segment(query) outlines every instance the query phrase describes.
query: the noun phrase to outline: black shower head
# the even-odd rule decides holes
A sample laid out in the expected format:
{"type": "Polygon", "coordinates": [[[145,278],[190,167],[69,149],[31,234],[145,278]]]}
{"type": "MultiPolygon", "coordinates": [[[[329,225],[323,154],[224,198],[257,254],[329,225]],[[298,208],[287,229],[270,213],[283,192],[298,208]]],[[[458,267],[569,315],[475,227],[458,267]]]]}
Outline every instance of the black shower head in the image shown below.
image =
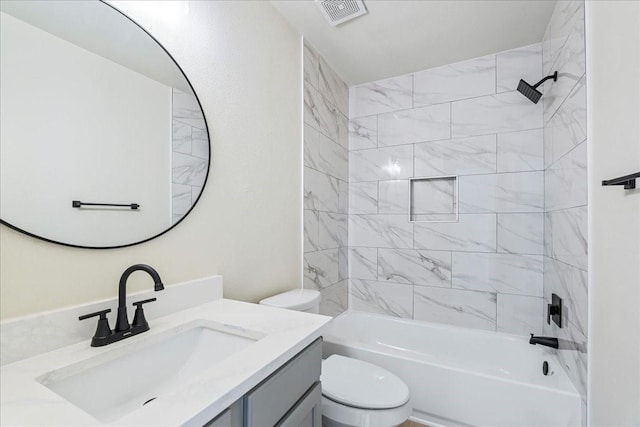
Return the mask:
{"type": "Polygon", "coordinates": [[[535,104],[537,104],[542,95],[542,93],[532,86],[528,84],[528,83],[521,79],[518,85],[517,90],[530,100],[535,104]]]}
{"type": "Polygon", "coordinates": [[[536,89],[548,79],[552,79],[555,81],[557,81],[558,72],[556,71],[555,73],[544,78],[534,85],[533,86],[529,84],[525,81],[521,79],[518,85],[517,90],[530,100],[536,105],[540,99],[542,95],[542,93],[536,89]]]}

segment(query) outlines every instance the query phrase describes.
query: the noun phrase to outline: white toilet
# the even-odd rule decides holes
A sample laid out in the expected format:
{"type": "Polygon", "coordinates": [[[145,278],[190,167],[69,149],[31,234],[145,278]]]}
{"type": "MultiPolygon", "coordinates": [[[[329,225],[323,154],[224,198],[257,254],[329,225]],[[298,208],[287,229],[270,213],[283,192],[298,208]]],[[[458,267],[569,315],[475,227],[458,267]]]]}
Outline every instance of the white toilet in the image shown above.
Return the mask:
{"type": "MultiPolygon", "coordinates": [[[[323,427],[393,427],[398,426],[408,419],[412,411],[408,387],[401,379],[388,371],[376,365],[355,359],[338,355],[332,355],[322,362],[322,405],[323,427]]],[[[320,292],[313,290],[292,290],[260,301],[260,304],[313,313],[319,313],[320,292]]]]}

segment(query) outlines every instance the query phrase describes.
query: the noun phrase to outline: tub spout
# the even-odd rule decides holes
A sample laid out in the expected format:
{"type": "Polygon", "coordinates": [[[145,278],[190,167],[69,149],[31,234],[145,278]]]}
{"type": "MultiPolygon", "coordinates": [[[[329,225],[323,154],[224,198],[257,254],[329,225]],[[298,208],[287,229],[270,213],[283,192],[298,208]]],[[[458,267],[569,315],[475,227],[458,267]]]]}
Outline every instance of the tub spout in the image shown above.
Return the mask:
{"type": "Polygon", "coordinates": [[[534,345],[538,344],[546,346],[553,348],[558,349],[559,346],[558,339],[554,337],[550,337],[534,336],[534,334],[530,334],[531,336],[529,342],[530,344],[534,345]]]}

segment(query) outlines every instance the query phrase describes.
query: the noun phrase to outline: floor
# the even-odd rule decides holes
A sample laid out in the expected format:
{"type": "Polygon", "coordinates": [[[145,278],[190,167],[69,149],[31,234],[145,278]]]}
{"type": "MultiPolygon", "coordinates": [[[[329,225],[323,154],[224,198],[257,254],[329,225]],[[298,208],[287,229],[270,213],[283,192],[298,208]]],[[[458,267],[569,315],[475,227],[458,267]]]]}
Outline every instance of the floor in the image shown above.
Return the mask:
{"type": "Polygon", "coordinates": [[[428,427],[428,426],[421,424],[417,422],[408,420],[409,421],[405,421],[400,427],[428,427]]]}

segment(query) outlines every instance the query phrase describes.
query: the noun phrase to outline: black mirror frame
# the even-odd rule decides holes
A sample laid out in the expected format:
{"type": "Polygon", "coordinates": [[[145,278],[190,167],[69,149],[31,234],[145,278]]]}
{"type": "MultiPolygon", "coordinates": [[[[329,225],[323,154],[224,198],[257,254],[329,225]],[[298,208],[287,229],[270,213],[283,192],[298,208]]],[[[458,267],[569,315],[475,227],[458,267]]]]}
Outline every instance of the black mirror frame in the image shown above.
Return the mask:
{"type": "Polygon", "coordinates": [[[42,237],[22,229],[0,218],[0,224],[7,226],[9,228],[36,239],[59,245],[70,247],[88,249],[115,249],[128,247],[138,245],[155,239],[165,234],[176,227],[179,224],[189,215],[200,200],[206,186],[211,168],[211,160],[212,154],[210,133],[203,107],[193,86],[182,68],[175,59],[161,43],[143,27],[131,18],[114,6],[109,4],[104,0],[96,0],[104,5],[112,9],[134,24],[152,39],[170,58],[184,77],[192,92],[201,110],[207,136],[209,151],[209,155],[207,161],[207,169],[202,188],[195,201],[186,213],[175,223],[161,232],[148,238],[138,241],[121,245],[109,246],[88,246],[62,242],[42,237]]]}

